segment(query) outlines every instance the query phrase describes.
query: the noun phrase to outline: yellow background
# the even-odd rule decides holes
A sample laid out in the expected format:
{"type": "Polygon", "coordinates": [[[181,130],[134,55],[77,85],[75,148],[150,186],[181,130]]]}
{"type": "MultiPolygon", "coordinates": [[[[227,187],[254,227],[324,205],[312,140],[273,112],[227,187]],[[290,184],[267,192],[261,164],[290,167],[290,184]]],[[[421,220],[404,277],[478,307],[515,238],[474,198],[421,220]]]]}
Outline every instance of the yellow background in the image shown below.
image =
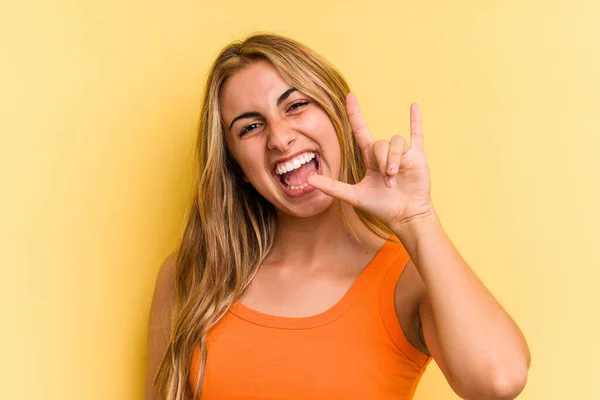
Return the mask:
{"type": "MultiPolygon", "coordinates": [[[[147,319],[156,271],[181,234],[184,212],[189,200],[194,146],[202,88],[209,64],[223,45],[259,29],[293,36],[326,56],[343,72],[358,95],[368,123],[378,138],[400,133],[408,139],[409,103],[421,103],[427,152],[431,167],[434,201],[447,231],[465,258],[521,326],[530,344],[533,361],[523,399],[600,399],[599,256],[596,240],[600,219],[600,162],[596,156],[600,147],[600,4],[594,0],[552,1],[290,1],[55,1],[29,0],[0,3],[0,144],[2,277],[0,281],[1,335],[0,397],[7,399],[136,399],[142,397],[147,319]]],[[[418,388],[417,399],[455,399],[436,366],[432,364],[418,388]]]]}

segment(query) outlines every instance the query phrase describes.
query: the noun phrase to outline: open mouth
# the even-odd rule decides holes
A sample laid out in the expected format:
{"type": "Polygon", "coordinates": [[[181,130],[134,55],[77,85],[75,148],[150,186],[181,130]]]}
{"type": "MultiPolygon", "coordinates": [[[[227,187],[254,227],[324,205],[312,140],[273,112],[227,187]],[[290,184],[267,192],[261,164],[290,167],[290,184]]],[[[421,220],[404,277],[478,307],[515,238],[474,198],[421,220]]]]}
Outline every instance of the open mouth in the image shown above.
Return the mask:
{"type": "Polygon", "coordinates": [[[307,151],[296,156],[292,159],[285,162],[279,163],[275,166],[275,172],[279,179],[282,186],[290,191],[300,193],[309,186],[307,182],[308,177],[317,174],[319,170],[319,157],[317,152],[307,151]]]}

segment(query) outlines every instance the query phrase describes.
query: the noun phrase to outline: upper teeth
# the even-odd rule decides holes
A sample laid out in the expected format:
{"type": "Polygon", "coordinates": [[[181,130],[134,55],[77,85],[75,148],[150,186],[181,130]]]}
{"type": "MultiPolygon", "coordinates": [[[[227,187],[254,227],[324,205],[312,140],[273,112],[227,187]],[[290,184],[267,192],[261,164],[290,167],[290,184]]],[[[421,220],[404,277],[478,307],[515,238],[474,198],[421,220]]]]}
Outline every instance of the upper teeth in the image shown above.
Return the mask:
{"type": "Polygon", "coordinates": [[[316,156],[315,153],[309,152],[300,154],[293,159],[286,162],[283,162],[276,165],[275,171],[277,175],[280,175],[291,171],[300,168],[300,166],[312,160],[316,156]]]}

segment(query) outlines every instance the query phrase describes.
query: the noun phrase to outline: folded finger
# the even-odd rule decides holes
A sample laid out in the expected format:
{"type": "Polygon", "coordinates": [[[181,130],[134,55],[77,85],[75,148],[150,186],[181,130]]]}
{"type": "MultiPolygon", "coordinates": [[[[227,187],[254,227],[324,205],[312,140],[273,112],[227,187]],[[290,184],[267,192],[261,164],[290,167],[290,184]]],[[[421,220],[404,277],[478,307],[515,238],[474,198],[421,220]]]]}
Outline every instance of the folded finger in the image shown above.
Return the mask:
{"type": "Polygon", "coordinates": [[[386,171],[387,175],[392,176],[397,175],[401,161],[406,145],[406,143],[402,136],[398,135],[393,135],[390,141],[389,152],[387,158],[387,166],[386,171]]]}
{"type": "Polygon", "coordinates": [[[373,144],[372,149],[374,161],[376,165],[375,166],[383,177],[385,177],[387,173],[387,160],[390,146],[390,142],[383,140],[378,140],[373,144]]]}

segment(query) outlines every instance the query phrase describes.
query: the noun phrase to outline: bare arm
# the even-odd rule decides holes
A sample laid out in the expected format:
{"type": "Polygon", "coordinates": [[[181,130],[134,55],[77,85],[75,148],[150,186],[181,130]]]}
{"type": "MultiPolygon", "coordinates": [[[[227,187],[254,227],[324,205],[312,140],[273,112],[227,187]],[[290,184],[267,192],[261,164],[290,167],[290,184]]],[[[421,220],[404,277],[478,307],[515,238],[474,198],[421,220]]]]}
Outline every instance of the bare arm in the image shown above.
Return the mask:
{"type": "Polygon", "coordinates": [[[419,306],[424,336],[428,349],[453,389],[460,396],[467,399],[512,399],[520,393],[525,385],[530,359],[530,354],[525,340],[518,327],[476,276],[459,254],[444,231],[436,213],[394,231],[406,248],[426,287],[426,294],[419,306]]]}
{"type": "Polygon", "coordinates": [[[147,338],[147,363],[145,381],[144,400],[158,400],[158,388],[155,387],[153,381],[159,365],[166,350],[171,327],[171,309],[174,299],[174,268],[177,254],[173,253],[166,258],[161,266],[157,275],[149,318],[147,338]]]}

